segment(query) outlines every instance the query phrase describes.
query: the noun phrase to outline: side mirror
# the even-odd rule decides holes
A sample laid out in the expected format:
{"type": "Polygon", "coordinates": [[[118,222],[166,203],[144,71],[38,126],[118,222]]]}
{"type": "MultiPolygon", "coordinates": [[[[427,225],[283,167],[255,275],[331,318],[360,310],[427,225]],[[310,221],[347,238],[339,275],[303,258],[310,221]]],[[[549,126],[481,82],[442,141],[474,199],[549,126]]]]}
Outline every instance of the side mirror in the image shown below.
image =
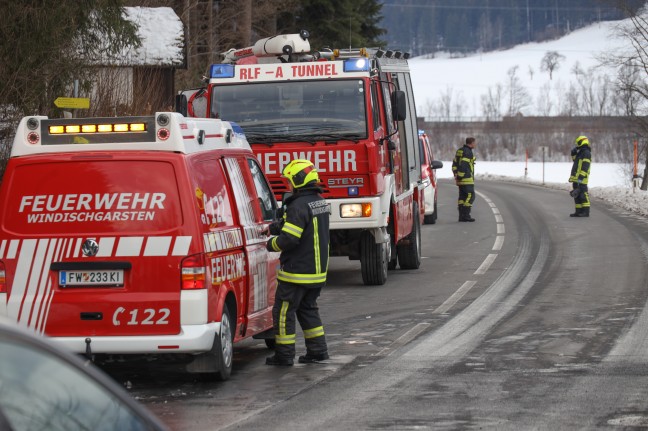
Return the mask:
{"type": "Polygon", "coordinates": [[[175,111],[186,117],[187,116],[188,108],[188,103],[187,98],[184,94],[180,93],[182,94],[177,94],[175,97],[175,111]]]}
{"type": "Polygon", "coordinates": [[[392,93],[391,97],[392,113],[394,121],[403,121],[407,119],[407,103],[404,91],[397,90],[392,93]]]}
{"type": "Polygon", "coordinates": [[[438,169],[443,168],[443,162],[441,161],[433,160],[431,163],[431,168],[434,169],[438,169]]]}

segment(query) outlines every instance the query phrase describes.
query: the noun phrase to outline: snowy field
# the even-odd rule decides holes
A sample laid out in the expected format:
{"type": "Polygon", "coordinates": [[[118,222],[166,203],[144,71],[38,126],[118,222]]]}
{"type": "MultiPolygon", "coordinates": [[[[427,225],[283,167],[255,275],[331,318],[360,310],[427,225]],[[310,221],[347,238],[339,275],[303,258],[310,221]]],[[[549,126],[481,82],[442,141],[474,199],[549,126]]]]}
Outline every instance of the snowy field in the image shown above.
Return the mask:
{"type": "Polygon", "coordinates": [[[428,59],[423,56],[411,59],[410,64],[418,114],[428,117],[431,104],[438,104],[442,98],[450,103],[450,116],[467,118],[483,116],[481,98],[489,92],[494,93],[499,84],[503,90],[501,107],[505,114],[508,104],[505,93],[510,84],[508,71],[517,66],[516,76],[520,86],[524,88],[530,97],[527,105],[520,110],[524,115],[558,115],[570,85],[580,88],[585,84],[603,85],[597,79],[607,76],[614,80],[614,72],[599,67],[599,57],[606,53],[620,51],[628,43],[614,36],[615,28],[625,21],[613,21],[594,24],[575,31],[557,40],[519,45],[511,49],[480,54],[474,54],[461,58],[452,58],[439,53],[436,58],[428,59]],[[555,51],[564,57],[550,79],[549,73],[541,70],[541,62],[547,51],[555,51]],[[590,74],[586,77],[575,74],[575,69],[590,74]]]}
{"type": "MultiPolygon", "coordinates": [[[[589,185],[590,196],[594,200],[599,199],[628,210],[648,217],[648,192],[634,188],[631,178],[632,174],[627,165],[611,163],[592,163],[589,185]]],[[[475,166],[476,186],[478,191],[479,181],[486,180],[512,181],[533,184],[566,191],[571,190],[571,185],[568,181],[572,163],[545,163],[541,163],[507,162],[482,162],[477,159],[475,166]],[[528,169],[525,177],[525,165],[528,169]]],[[[437,171],[438,178],[452,178],[451,162],[445,161],[442,169],[437,171]]],[[[643,173],[643,167],[639,168],[639,175],[643,173]]]]}

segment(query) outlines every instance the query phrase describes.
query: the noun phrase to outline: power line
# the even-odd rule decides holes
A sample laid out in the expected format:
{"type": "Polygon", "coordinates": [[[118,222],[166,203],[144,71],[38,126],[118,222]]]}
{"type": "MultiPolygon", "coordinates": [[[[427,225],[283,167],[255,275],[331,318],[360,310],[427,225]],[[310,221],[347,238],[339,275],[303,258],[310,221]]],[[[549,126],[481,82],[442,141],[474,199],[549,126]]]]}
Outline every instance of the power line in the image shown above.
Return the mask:
{"type": "Polygon", "coordinates": [[[557,6],[499,6],[481,5],[477,6],[473,5],[456,5],[425,4],[427,5],[419,4],[383,3],[383,7],[413,8],[428,9],[472,10],[491,10],[489,11],[500,10],[504,11],[513,10],[519,10],[540,11],[544,12],[549,11],[557,11],[564,12],[568,11],[577,12],[591,12],[608,11],[619,12],[615,7],[598,7],[594,6],[590,7],[577,6],[573,7],[557,6]]]}

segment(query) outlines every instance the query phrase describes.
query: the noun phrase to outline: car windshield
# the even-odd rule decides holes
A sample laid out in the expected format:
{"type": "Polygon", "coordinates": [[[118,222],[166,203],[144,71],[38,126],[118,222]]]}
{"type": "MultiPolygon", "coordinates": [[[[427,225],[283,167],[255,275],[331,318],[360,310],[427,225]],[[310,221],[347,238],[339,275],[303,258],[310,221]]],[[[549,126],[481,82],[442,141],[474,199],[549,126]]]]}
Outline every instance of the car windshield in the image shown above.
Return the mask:
{"type": "Polygon", "coordinates": [[[93,380],[86,374],[55,356],[20,342],[3,339],[0,333],[0,405],[0,417],[15,430],[45,430],[62,431],[91,430],[95,431],[124,430],[146,430],[151,429],[148,424],[112,393],[93,380]]]}
{"type": "Polygon", "coordinates": [[[268,82],[263,83],[227,85],[214,87],[212,95],[211,112],[212,117],[235,122],[241,126],[250,142],[275,142],[349,139],[354,140],[366,138],[367,132],[365,101],[365,88],[362,80],[347,80],[268,82]]]}

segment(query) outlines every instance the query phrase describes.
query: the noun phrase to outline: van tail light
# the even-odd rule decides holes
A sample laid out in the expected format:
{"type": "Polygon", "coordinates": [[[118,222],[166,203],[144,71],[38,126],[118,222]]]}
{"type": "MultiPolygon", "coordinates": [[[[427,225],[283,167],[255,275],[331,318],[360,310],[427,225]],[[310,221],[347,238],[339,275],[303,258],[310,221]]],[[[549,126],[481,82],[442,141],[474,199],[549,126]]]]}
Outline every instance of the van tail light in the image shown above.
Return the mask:
{"type": "Polygon", "coordinates": [[[4,262],[0,261],[0,293],[5,293],[7,292],[6,273],[5,266],[4,262]]]}
{"type": "Polygon", "coordinates": [[[206,279],[207,269],[204,254],[196,254],[198,255],[189,256],[183,259],[181,263],[181,288],[185,290],[196,289],[203,289],[207,287],[206,279]]]}

